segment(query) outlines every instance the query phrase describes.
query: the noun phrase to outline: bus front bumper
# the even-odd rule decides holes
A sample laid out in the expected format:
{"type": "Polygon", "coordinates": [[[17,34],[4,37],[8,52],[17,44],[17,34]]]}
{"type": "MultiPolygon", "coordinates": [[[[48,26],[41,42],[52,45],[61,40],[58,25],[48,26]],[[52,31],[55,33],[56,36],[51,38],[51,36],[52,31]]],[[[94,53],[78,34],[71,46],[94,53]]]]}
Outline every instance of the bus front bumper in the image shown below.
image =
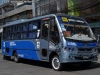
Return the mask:
{"type": "Polygon", "coordinates": [[[82,62],[93,61],[97,61],[98,59],[98,53],[75,53],[77,54],[73,53],[65,53],[62,55],[61,62],[64,63],[77,62],[82,62]]]}

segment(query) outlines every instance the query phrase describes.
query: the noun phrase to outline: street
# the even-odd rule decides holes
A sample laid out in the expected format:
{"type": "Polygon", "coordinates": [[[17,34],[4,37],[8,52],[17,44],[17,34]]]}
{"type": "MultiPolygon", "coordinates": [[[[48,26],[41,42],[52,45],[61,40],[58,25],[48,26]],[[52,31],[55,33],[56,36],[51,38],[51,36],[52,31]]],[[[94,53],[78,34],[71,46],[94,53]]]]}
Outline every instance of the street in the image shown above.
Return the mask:
{"type": "Polygon", "coordinates": [[[50,65],[50,63],[42,62],[27,60],[23,60],[19,63],[16,63],[12,60],[3,60],[2,58],[2,54],[0,54],[0,75],[100,75],[100,60],[99,58],[98,62],[93,62],[91,66],[90,67],[86,69],[87,68],[81,68],[81,66],[73,64],[74,65],[67,65],[65,69],[62,71],[54,71],[50,65]]]}

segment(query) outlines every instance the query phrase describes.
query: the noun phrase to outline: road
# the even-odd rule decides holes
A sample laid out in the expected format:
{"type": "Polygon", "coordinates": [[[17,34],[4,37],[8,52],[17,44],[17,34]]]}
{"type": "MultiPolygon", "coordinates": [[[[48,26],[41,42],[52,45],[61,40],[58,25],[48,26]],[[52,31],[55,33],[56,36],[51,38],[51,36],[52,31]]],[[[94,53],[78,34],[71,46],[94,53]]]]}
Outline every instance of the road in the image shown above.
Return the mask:
{"type": "Polygon", "coordinates": [[[75,65],[67,65],[65,69],[62,71],[54,71],[50,65],[50,63],[42,62],[27,60],[22,60],[21,63],[16,63],[12,60],[3,60],[2,58],[2,54],[0,54],[0,75],[100,75],[100,60],[99,58],[98,62],[93,62],[91,66],[92,67],[86,68],[88,69],[84,68],[80,68],[82,67],[78,65],[73,64],[75,65]]]}

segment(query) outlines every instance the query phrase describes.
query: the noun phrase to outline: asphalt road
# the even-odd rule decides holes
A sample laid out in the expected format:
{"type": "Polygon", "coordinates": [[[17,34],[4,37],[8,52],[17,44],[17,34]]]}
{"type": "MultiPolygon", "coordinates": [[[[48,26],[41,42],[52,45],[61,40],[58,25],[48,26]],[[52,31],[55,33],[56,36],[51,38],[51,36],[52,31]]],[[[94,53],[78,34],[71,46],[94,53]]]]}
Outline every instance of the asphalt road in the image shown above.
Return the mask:
{"type": "Polygon", "coordinates": [[[100,60],[99,58],[98,62],[93,62],[91,66],[88,68],[83,68],[79,65],[73,64],[74,65],[69,65],[65,66],[66,68],[62,71],[54,71],[50,65],[50,63],[42,62],[27,60],[22,60],[21,63],[16,63],[12,60],[3,60],[2,58],[2,54],[0,54],[0,75],[100,75],[100,60]]]}

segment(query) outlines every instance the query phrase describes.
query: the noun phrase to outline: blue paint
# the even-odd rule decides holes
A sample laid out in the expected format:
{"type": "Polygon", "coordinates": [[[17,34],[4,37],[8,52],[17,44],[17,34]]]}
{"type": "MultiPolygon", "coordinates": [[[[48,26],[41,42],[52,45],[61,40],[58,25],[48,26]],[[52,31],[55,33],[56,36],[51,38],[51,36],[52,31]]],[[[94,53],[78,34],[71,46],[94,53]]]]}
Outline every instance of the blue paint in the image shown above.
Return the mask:
{"type": "Polygon", "coordinates": [[[2,45],[2,54],[12,56],[12,52],[15,50],[16,50],[19,56],[19,58],[23,58],[32,59],[39,60],[39,59],[38,55],[36,51],[36,47],[32,41],[8,41],[4,42],[3,40],[2,45]],[[6,49],[4,48],[9,48],[9,52],[8,53],[4,51],[6,49]],[[4,45],[5,42],[5,47],[4,45]]]}
{"type": "Polygon", "coordinates": [[[74,47],[83,48],[87,47],[85,48],[90,48],[97,47],[97,42],[87,43],[75,42],[67,41],[66,43],[68,47],[72,47],[73,46],[74,47]],[[72,44],[69,44],[70,43],[72,44]]]}

